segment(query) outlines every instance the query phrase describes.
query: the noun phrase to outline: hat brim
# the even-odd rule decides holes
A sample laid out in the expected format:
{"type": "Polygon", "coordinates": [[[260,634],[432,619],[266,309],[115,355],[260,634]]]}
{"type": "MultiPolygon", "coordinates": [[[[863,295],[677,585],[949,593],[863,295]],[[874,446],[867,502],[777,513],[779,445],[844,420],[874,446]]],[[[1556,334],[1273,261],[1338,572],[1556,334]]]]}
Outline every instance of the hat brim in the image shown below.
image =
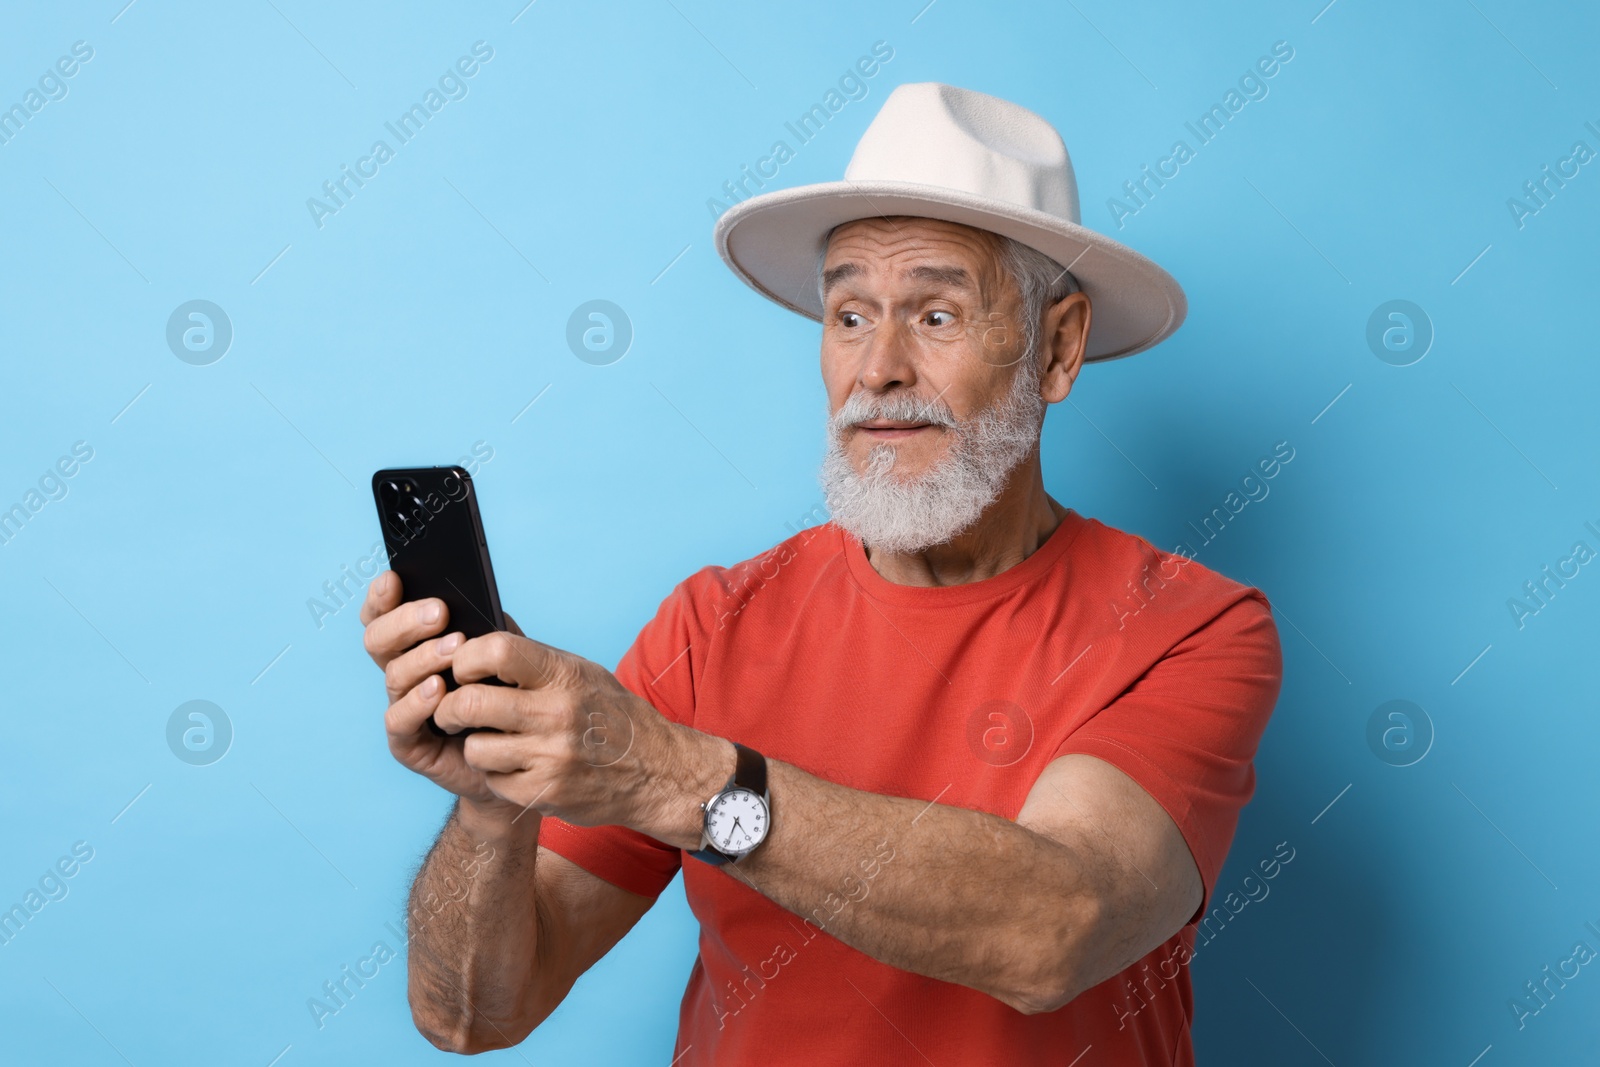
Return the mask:
{"type": "Polygon", "coordinates": [[[820,323],[823,311],[817,289],[816,266],[826,233],[840,223],[866,218],[897,215],[921,216],[968,225],[1015,239],[1051,257],[1072,272],[1091,301],[1092,315],[1085,361],[1101,362],[1145,351],[1173,333],[1185,319],[1187,307],[1183,290],[1168,272],[1144,256],[1098,232],[1047,213],[938,186],[896,181],[836,181],[774,191],[747,199],[724,211],[715,224],[714,239],[718,253],[741,280],[778,304],[820,323]]]}

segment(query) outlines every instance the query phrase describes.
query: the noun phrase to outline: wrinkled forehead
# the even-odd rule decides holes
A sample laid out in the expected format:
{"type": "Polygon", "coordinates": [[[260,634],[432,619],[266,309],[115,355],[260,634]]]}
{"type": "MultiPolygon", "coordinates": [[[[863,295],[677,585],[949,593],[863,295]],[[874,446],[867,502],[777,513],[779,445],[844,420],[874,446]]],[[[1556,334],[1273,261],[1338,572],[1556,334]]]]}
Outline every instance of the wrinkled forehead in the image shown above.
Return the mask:
{"type": "Polygon", "coordinates": [[[823,297],[825,301],[833,289],[847,282],[894,281],[924,287],[966,291],[982,300],[997,294],[1004,275],[1000,262],[1001,238],[988,231],[947,221],[906,216],[890,216],[846,222],[834,228],[829,234],[823,258],[823,297]]]}

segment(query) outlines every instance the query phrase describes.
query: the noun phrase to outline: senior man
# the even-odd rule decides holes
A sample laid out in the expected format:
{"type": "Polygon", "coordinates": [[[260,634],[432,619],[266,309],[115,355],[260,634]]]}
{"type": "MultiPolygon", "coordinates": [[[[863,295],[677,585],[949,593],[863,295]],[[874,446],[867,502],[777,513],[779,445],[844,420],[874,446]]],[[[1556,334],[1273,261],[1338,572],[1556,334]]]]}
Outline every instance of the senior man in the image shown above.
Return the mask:
{"type": "Polygon", "coordinates": [[[678,870],[702,934],[681,1010],[673,1064],[1191,1064],[1192,994],[1185,962],[1254,779],[1252,759],[1281,685],[1281,655],[1269,605],[1260,592],[1062,506],[1045,491],[1038,441],[1045,408],[1066,398],[1084,362],[1132,355],[1171,334],[1185,315],[1182,289],[1154,263],[1079,224],[1076,184],[1061,137],[1037,114],[987,95],[928,82],[897,87],[861,140],[843,180],[746,199],[717,221],[717,248],[739,276],[767,296],[822,323],[821,369],[830,415],[822,480],[831,518],[734,567],[706,567],[674,587],[614,672],[516,633],[461,640],[436,600],[405,604],[392,572],[373,582],[363,612],[367,649],[385,670],[392,753],[460,798],[414,884],[409,997],[417,1027],[439,1047],[469,1053],[521,1042],[646,911],[678,870]],[[446,732],[473,725],[501,730],[443,737],[425,725],[430,714],[446,732]]]}

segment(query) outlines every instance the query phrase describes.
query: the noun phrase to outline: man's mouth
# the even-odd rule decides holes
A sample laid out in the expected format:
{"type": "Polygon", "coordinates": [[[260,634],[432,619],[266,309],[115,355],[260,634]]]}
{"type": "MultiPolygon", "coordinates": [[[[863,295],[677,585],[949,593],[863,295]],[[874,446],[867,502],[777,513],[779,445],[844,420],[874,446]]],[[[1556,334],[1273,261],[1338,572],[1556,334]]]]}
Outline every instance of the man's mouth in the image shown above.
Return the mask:
{"type": "Polygon", "coordinates": [[[873,419],[856,424],[856,429],[874,440],[893,440],[911,437],[923,431],[940,429],[932,423],[903,420],[873,419]]]}

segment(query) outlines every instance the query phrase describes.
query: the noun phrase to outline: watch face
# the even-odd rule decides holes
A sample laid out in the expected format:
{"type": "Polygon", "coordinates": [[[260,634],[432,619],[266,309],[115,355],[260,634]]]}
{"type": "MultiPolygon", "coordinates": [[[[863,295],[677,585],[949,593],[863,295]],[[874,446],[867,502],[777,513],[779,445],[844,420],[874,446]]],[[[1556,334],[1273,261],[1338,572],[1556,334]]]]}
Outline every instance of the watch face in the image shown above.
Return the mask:
{"type": "Polygon", "coordinates": [[[719,794],[706,812],[706,828],[710,841],[721,852],[733,854],[743,854],[753,849],[764,839],[768,828],[767,807],[762,798],[747,789],[735,788],[719,794]]]}

